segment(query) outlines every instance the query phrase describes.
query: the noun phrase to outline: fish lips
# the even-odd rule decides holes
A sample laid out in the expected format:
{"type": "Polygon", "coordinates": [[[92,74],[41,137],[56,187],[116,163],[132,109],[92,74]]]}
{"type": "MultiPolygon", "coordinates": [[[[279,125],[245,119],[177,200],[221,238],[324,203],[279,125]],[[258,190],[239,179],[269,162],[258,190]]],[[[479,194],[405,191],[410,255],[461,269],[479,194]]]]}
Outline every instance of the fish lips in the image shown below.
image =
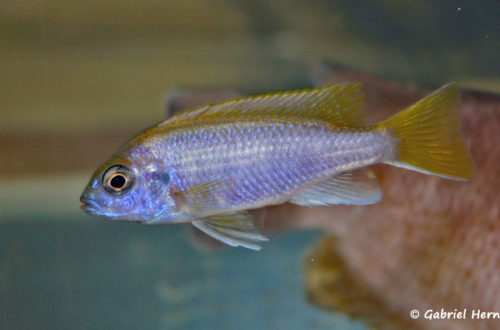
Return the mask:
{"type": "Polygon", "coordinates": [[[150,220],[150,219],[140,214],[113,215],[110,215],[108,211],[95,201],[91,199],[82,196],[80,200],[82,204],[81,209],[89,215],[96,216],[107,219],[112,220],[126,221],[141,222],[150,220]]]}
{"type": "Polygon", "coordinates": [[[91,199],[85,198],[82,196],[80,200],[82,202],[81,209],[85,212],[91,215],[98,215],[102,216],[105,215],[102,210],[101,206],[98,203],[91,199]]]}

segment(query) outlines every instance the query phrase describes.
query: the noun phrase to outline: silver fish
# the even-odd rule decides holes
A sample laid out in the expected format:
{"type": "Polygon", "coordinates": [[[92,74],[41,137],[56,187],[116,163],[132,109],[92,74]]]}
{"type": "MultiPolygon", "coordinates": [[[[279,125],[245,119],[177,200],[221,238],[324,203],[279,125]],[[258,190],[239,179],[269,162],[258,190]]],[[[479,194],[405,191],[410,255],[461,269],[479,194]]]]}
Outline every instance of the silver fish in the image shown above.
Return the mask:
{"type": "Polygon", "coordinates": [[[400,113],[374,126],[363,125],[362,115],[358,110],[364,105],[359,83],[345,83],[307,90],[275,93],[238,99],[185,111],[136,136],[95,172],[81,198],[83,208],[87,213],[111,219],[136,221],[146,224],[164,224],[190,222],[202,231],[227,244],[259,250],[258,242],[268,240],[257,231],[247,210],[289,202],[304,206],[324,206],[336,204],[369,205],[377,202],[383,197],[376,178],[367,166],[378,163],[384,163],[450,179],[469,179],[473,170],[473,164],[462,139],[460,121],[460,93],[457,84],[448,84],[400,113]]]}

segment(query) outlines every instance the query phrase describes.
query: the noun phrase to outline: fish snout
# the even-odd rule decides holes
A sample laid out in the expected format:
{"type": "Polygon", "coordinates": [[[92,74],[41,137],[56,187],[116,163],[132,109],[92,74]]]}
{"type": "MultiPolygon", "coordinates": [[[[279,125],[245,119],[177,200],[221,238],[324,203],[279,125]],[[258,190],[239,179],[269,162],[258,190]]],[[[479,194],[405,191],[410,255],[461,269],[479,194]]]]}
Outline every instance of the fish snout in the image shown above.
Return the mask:
{"type": "Polygon", "coordinates": [[[89,214],[93,214],[94,215],[99,213],[101,209],[101,206],[93,199],[85,194],[82,194],[80,198],[80,202],[82,203],[81,208],[84,211],[89,214]]]}

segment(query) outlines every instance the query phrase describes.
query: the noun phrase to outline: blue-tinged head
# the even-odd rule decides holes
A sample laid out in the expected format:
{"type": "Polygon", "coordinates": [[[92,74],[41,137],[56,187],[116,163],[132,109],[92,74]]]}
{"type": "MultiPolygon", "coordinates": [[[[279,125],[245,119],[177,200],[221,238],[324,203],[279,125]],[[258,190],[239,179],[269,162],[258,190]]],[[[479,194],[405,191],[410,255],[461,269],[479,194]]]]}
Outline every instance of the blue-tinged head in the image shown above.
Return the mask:
{"type": "Polygon", "coordinates": [[[153,166],[135,162],[121,157],[117,157],[109,161],[98,169],[91,178],[80,199],[82,203],[82,208],[86,213],[96,216],[117,220],[146,221],[167,215],[170,208],[176,206],[169,194],[170,176],[166,171],[159,170],[153,166]]]}

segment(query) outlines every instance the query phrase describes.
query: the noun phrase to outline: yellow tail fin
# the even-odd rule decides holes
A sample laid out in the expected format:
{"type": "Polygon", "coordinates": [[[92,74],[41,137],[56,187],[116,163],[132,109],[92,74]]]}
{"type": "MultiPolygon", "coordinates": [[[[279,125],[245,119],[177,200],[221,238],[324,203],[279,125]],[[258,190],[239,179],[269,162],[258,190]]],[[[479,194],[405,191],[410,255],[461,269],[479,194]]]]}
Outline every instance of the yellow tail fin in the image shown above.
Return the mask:
{"type": "Polygon", "coordinates": [[[390,130],[397,142],[396,159],[385,162],[387,163],[425,173],[452,179],[469,179],[473,172],[473,162],[468,152],[461,134],[460,98],[460,90],[455,82],[444,86],[403,111],[380,123],[377,127],[390,130]]]}

